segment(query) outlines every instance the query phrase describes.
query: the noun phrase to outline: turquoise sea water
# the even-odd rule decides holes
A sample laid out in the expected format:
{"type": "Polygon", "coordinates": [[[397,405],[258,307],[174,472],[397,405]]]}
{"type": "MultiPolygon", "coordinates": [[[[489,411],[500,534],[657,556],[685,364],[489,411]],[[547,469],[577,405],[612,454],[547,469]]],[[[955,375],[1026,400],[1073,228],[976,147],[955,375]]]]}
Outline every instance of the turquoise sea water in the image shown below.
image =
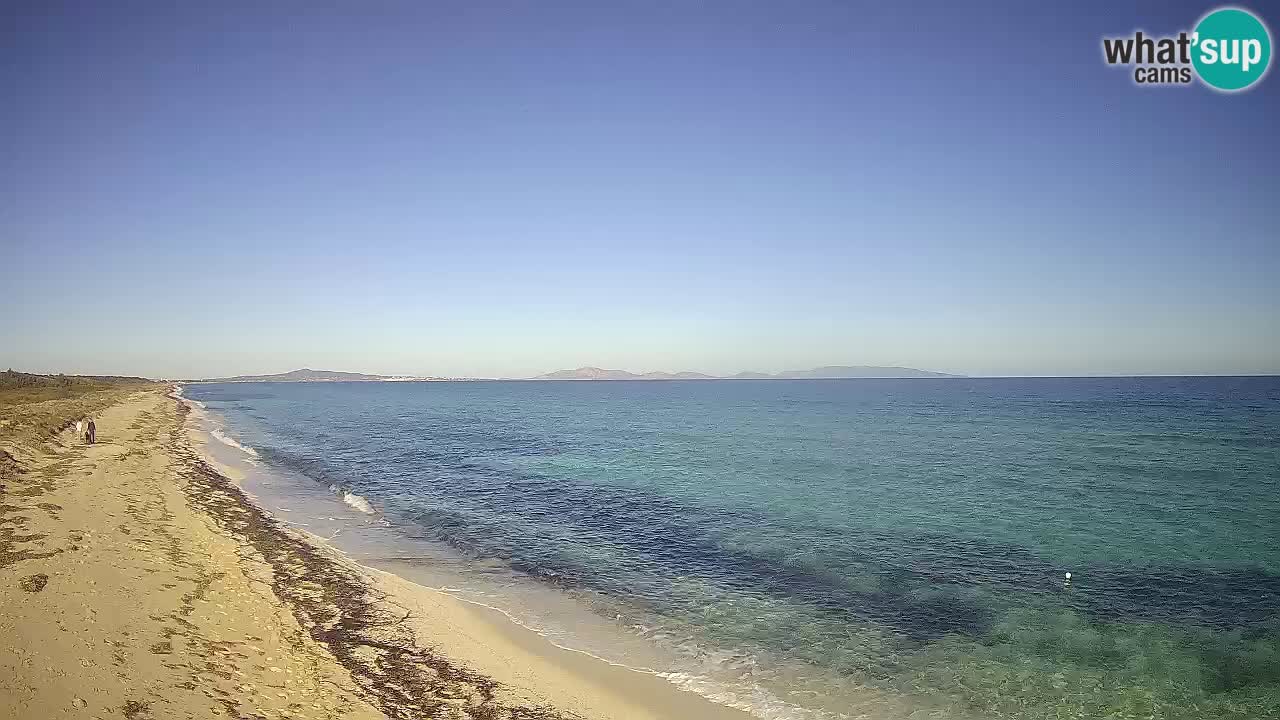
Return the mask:
{"type": "Polygon", "coordinates": [[[1121,378],[786,381],[380,383],[189,385],[184,391],[224,419],[227,433],[256,450],[262,463],[366,499],[393,533],[450,549],[464,561],[542,586],[670,652],[677,670],[731,686],[763,714],[780,717],[1201,718],[1280,718],[1280,378],[1121,378]]]}

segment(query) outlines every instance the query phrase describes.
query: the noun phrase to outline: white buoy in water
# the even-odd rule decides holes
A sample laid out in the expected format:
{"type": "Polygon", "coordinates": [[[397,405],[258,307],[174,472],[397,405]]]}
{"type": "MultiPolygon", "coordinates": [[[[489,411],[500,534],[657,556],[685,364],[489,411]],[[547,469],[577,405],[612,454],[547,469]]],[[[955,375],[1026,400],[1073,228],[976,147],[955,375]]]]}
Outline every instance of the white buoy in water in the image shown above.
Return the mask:
{"type": "Polygon", "coordinates": [[[1070,586],[1071,582],[1071,575],[1070,571],[1065,573],[1064,587],[1070,586]]]}

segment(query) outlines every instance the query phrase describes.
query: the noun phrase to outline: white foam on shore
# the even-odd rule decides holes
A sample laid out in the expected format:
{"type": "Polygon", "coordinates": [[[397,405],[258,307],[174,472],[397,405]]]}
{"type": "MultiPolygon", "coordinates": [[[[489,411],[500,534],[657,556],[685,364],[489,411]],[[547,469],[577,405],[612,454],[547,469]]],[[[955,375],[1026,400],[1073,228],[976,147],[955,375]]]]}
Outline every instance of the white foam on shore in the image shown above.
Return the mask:
{"type": "Polygon", "coordinates": [[[224,444],[237,449],[253,457],[258,457],[258,452],[251,447],[243,445],[234,439],[228,436],[220,429],[216,428],[211,430],[210,435],[224,444]]]}
{"type": "Polygon", "coordinates": [[[742,688],[735,688],[703,676],[679,672],[657,672],[655,674],[683,690],[697,694],[715,703],[738,709],[765,720],[824,720],[850,717],[846,715],[835,715],[818,710],[806,709],[781,699],[756,685],[752,685],[742,688]]]}
{"type": "Polygon", "coordinates": [[[205,404],[199,401],[184,396],[182,385],[175,385],[174,389],[171,396],[179,400],[194,409],[198,409],[202,410],[206,408],[205,404]]]}
{"type": "Polygon", "coordinates": [[[169,396],[181,402],[194,411],[201,411],[206,409],[206,405],[200,401],[189,398],[184,395],[182,385],[175,385],[173,390],[169,396]]]}
{"type": "Polygon", "coordinates": [[[459,588],[423,585],[385,570],[369,569],[397,577],[430,590],[448,595],[462,602],[495,611],[513,624],[537,634],[556,648],[586,656],[608,665],[639,673],[658,677],[685,691],[701,696],[714,703],[739,710],[763,720],[842,720],[847,717],[804,708],[781,699],[753,683],[740,688],[701,675],[683,672],[661,671],[648,667],[641,667],[617,661],[565,643],[554,636],[544,628],[519,617],[500,606],[487,603],[466,594],[459,588]]]}
{"type": "Polygon", "coordinates": [[[344,492],[342,495],[343,502],[359,511],[363,513],[372,515],[376,512],[367,500],[361,496],[350,492],[344,492]]]}
{"type": "Polygon", "coordinates": [[[378,514],[369,501],[364,497],[346,490],[336,485],[330,485],[329,489],[341,499],[345,504],[362,513],[369,515],[378,514]]]}
{"type": "Polygon", "coordinates": [[[208,429],[208,435],[227,446],[234,448],[255,459],[259,456],[257,451],[251,447],[242,444],[233,438],[225,434],[215,418],[208,412],[205,403],[183,396],[183,389],[181,385],[176,385],[170,396],[186,405],[189,409],[192,416],[201,421],[208,429]]]}

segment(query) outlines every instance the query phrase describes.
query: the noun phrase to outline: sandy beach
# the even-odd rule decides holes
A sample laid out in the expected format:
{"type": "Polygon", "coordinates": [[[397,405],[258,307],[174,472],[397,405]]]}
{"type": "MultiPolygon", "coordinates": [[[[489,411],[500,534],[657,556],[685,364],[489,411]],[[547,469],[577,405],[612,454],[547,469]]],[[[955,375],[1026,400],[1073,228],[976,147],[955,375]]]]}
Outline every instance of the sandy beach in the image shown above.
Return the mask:
{"type": "Polygon", "coordinates": [[[232,480],[205,461],[184,425],[187,407],[170,395],[170,386],[159,385],[41,403],[39,417],[64,417],[67,424],[90,412],[97,421],[97,444],[88,445],[71,430],[28,428],[34,413],[0,407],[0,665],[0,717],[7,718],[425,718],[747,718],[748,714],[706,701],[659,678],[562,649],[494,612],[351,562],[336,551],[279,523],[250,503],[232,480]]]}

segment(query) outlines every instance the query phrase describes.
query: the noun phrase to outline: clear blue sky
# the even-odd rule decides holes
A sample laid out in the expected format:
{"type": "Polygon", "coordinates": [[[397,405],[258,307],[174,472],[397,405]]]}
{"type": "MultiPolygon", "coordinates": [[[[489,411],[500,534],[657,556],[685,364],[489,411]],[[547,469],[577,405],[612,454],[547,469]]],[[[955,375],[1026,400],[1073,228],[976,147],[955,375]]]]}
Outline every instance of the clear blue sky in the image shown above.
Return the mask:
{"type": "MultiPolygon", "coordinates": [[[[93,3],[8,5],[0,50],[0,258],[0,365],[27,370],[193,376],[319,368],[422,374],[514,376],[588,364],[630,369],[773,370],[829,364],[897,364],[971,374],[1280,373],[1280,76],[1273,72],[1252,92],[1227,97],[1197,87],[1142,89],[1101,60],[1101,36],[1189,29],[1210,3],[942,3],[761,2],[573,3],[246,3],[93,3]]],[[[1260,7],[1276,34],[1280,6],[1260,7]]]]}

